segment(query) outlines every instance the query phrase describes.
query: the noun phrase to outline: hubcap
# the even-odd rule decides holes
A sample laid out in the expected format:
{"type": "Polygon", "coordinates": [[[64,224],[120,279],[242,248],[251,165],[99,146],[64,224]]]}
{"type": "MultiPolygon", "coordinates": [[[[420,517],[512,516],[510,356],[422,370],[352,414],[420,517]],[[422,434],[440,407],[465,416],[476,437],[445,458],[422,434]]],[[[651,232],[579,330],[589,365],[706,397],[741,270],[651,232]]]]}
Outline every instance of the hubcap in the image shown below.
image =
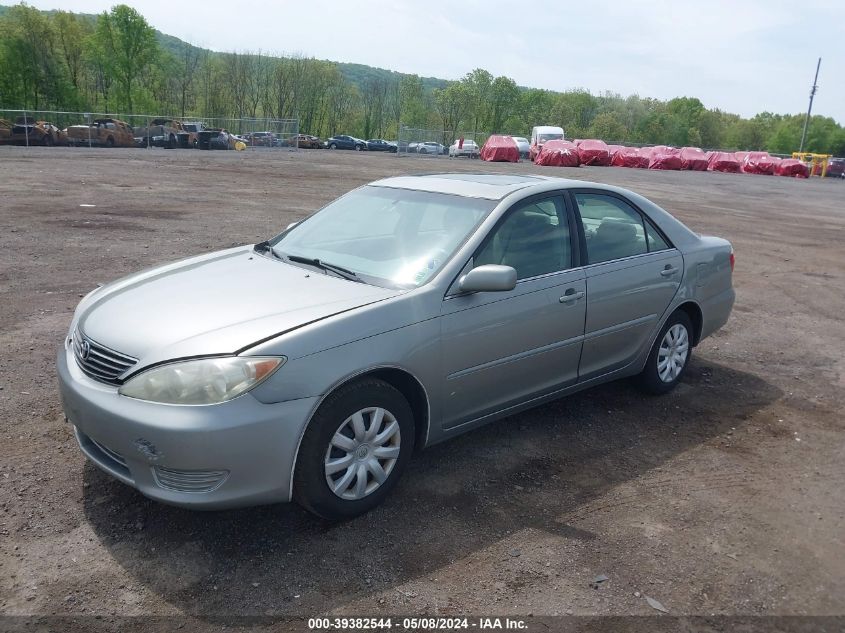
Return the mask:
{"type": "Polygon", "coordinates": [[[685,364],[689,350],[689,341],[687,329],[681,324],[674,324],[665,334],[659,349],[657,363],[658,375],[663,382],[669,383],[674,381],[679,375],[685,364]]]}
{"type": "Polygon", "coordinates": [[[345,500],[359,500],[371,494],[387,480],[399,457],[401,436],[399,425],[392,413],[380,407],[373,407],[360,410],[344,420],[331,439],[325,456],[324,467],[327,484],[334,494],[345,500]]]}

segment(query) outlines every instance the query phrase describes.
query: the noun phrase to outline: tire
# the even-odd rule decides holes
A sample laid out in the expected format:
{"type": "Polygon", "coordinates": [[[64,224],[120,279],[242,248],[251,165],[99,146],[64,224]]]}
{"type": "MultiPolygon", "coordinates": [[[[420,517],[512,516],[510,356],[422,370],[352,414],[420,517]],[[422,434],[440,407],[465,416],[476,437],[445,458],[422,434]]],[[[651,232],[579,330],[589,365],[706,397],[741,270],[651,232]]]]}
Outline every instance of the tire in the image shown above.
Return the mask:
{"type": "Polygon", "coordinates": [[[171,134],[170,135],[168,139],[167,149],[174,149],[177,147],[177,143],[175,135],[171,134]]]}
{"type": "Polygon", "coordinates": [[[676,310],[666,321],[655,340],[643,370],[636,378],[637,386],[646,393],[658,395],[667,393],[676,387],[684,375],[692,353],[693,329],[692,323],[687,313],[682,310],[676,310]],[[660,366],[668,356],[676,361],[673,366],[680,369],[672,369],[673,363],[669,362],[669,368],[660,366]],[[670,330],[679,337],[681,342],[672,343],[668,334],[670,330]],[[678,363],[678,356],[671,356],[673,347],[678,354],[682,351],[684,355],[683,360],[678,363]],[[661,348],[665,350],[661,355],[661,348]]]}
{"type": "Polygon", "coordinates": [[[45,146],[49,147],[54,145],[54,141],[51,135],[49,134],[45,134],[42,140],[44,146],[45,146]]]}
{"type": "Polygon", "coordinates": [[[113,137],[109,136],[106,140],[106,146],[110,148],[113,148],[115,144],[114,139],[113,137]]]}
{"type": "Polygon", "coordinates": [[[355,150],[358,151],[362,151],[363,149],[364,148],[360,145],[355,145],[355,150]]]}
{"type": "Polygon", "coordinates": [[[335,150],[337,149],[337,145],[334,143],[333,143],[329,145],[329,149],[334,150],[335,150]]]}
{"type": "Polygon", "coordinates": [[[375,379],[364,379],[342,386],[327,397],[318,409],[308,426],[301,442],[294,473],[294,499],[307,510],[327,520],[336,521],[354,517],[370,510],[381,503],[398,481],[413,452],[415,432],[413,414],[408,402],[398,390],[383,381],[375,379]],[[352,419],[360,413],[360,439],[356,440],[352,419]],[[382,476],[387,475],[379,485],[375,470],[369,470],[375,461],[382,476]],[[345,448],[338,447],[331,439],[344,435],[345,448]],[[334,473],[327,474],[327,462],[337,462],[334,473]],[[368,436],[374,422],[378,424],[375,437],[368,436]],[[359,489],[359,473],[363,473],[363,483],[359,489]],[[330,479],[339,492],[330,489],[330,479]],[[374,441],[379,437],[386,437],[379,444],[374,441]],[[380,457],[373,454],[374,448],[380,451],[380,457]],[[386,435],[395,424],[396,428],[392,434],[386,435]],[[379,410],[383,412],[380,419],[375,416],[379,410]]]}

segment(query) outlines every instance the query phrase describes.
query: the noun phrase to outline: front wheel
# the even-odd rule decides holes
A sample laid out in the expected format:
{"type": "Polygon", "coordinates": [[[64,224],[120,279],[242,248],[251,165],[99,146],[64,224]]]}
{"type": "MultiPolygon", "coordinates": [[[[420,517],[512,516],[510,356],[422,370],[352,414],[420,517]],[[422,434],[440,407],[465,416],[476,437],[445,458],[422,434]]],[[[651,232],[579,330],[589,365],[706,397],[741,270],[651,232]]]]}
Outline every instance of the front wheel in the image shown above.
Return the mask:
{"type": "Polygon", "coordinates": [[[693,330],[690,318],[683,310],[677,310],[667,320],[656,339],[650,352],[644,368],[637,378],[638,386],[648,393],[661,394],[671,391],[680,381],[687,367],[692,351],[693,330]]]}
{"type": "Polygon", "coordinates": [[[335,150],[337,149],[337,145],[334,143],[333,143],[329,145],[329,149],[334,150],[335,150]]]}
{"type": "Polygon", "coordinates": [[[381,380],[365,379],[343,386],[327,398],[317,410],[302,439],[294,473],[294,499],[317,516],[334,521],[350,518],[366,512],[381,503],[397,482],[412,455],[415,436],[413,414],[407,401],[398,390],[381,380]]]}

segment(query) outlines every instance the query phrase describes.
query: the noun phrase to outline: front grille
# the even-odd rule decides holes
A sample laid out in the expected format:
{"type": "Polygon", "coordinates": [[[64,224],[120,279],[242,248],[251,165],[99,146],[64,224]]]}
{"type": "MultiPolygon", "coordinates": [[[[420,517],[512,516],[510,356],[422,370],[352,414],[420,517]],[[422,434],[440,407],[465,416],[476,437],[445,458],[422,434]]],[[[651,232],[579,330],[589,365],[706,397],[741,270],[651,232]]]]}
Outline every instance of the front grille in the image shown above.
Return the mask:
{"type": "Polygon", "coordinates": [[[157,484],[163,488],[180,492],[197,493],[209,492],[220,486],[230,473],[226,470],[210,471],[189,471],[166,468],[161,466],[155,466],[153,470],[157,484]]]}
{"type": "Polygon", "coordinates": [[[111,384],[120,384],[118,377],[126,372],[137,363],[137,359],[115,351],[97,343],[84,335],[77,329],[72,338],[73,349],[75,360],[85,374],[99,381],[111,384]]]}

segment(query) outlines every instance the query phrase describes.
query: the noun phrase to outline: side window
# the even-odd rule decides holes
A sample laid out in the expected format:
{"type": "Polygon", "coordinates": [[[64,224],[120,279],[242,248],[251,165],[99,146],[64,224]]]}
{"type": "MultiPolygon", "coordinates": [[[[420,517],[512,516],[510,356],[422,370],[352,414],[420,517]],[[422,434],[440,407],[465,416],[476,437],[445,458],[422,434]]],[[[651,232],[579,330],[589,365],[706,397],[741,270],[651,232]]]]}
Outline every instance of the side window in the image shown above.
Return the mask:
{"type": "Polygon", "coordinates": [[[557,197],[540,201],[520,206],[510,210],[506,218],[487,239],[485,243],[475,257],[473,265],[494,264],[507,265],[516,269],[518,280],[569,269],[572,264],[572,257],[569,227],[561,200],[557,197]]]}
{"type": "Polygon", "coordinates": [[[649,252],[664,250],[671,248],[666,241],[657,230],[650,220],[646,219],[645,224],[648,243],[648,248],[649,252]]]}
{"type": "Polygon", "coordinates": [[[620,199],[613,196],[599,194],[577,193],[575,197],[584,228],[589,263],[594,264],[646,253],[649,250],[642,217],[638,211],[620,199]]]}

